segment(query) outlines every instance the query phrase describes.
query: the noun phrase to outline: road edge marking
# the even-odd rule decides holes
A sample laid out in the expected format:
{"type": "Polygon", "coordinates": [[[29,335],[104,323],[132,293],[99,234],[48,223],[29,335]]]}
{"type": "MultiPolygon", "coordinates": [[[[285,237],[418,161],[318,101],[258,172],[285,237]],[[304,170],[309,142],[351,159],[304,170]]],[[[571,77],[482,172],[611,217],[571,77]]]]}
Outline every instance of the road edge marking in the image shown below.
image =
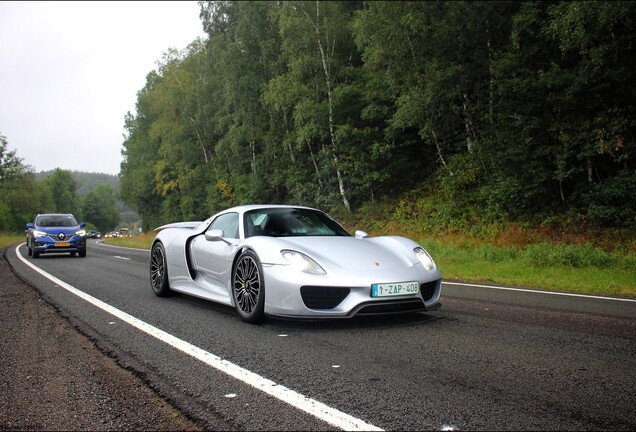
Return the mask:
{"type": "Polygon", "coordinates": [[[98,299],[78,289],[34,265],[23,257],[18,249],[26,243],[22,243],[15,248],[16,255],[24,264],[62,288],[145,333],[182,352],[242,382],[325,422],[341,429],[351,431],[382,431],[383,429],[356,418],[316,400],[308,397],[241,367],[216,355],[180,339],[98,299]]]}
{"type": "Polygon", "coordinates": [[[96,240],[95,244],[101,246],[107,247],[124,249],[131,250],[147,252],[149,253],[151,251],[148,249],[137,248],[121,246],[104,243],[102,239],[98,240],[96,240]]]}
{"type": "Polygon", "coordinates": [[[442,285],[448,285],[472,287],[491,289],[512,291],[533,293],[540,294],[574,297],[604,300],[631,302],[636,302],[636,299],[632,299],[612,297],[599,296],[583,294],[549,291],[501,286],[456,282],[446,281],[442,281],[442,285]]]}

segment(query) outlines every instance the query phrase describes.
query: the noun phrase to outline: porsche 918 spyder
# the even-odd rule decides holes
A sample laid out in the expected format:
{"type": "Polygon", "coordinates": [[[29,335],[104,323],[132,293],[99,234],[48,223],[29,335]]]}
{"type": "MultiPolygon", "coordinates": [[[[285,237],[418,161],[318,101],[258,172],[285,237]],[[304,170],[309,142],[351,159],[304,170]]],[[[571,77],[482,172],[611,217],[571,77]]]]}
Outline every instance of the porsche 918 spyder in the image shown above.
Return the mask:
{"type": "Polygon", "coordinates": [[[178,222],[160,227],[151,247],[150,262],[150,285],[157,296],[169,296],[173,290],[234,307],[241,318],[248,323],[258,323],[270,316],[293,318],[344,318],[366,314],[384,314],[434,310],[440,307],[441,274],[428,252],[414,241],[398,236],[369,237],[364,231],[358,231],[352,236],[339,224],[324,212],[307,207],[276,205],[247,205],[227,209],[202,222],[178,222]]]}

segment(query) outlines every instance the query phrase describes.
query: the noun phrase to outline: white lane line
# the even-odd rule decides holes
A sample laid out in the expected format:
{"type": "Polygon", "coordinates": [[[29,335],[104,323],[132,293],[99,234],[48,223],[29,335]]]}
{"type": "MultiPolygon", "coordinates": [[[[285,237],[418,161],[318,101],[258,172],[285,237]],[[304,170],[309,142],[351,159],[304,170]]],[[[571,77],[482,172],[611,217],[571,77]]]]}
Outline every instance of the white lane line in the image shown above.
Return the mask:
{"type": "Polygon", "coordinates": [[[616,301],[629,302],[636,302],[636,299],[619,298],[598,296],[581,294],[558,292],[526,289],[520,288],[502,286],[498,286],[475,284],[443,281],[442,284],[447,285],[464,286],[482,288],[500,290],[523,292],[551,295],[586,298],[592,299],[616,301]]]}
{"type": "Polygon", "coordinates": [[[131,260],[131,258],[119,256],[113,256],[113,258],[115,258],[123,260],[131,260]]]}
{"type": "Polygon", "coordinates": [[[108,244],[103,242],[103,240],[97,240],[95,243],[100,246],[108,247],[113,248],[117,248],[131,250],[141,251],[150,253],[149,249],[136,248],[119,246],[115,245],[108,244]]]}
{"type": "Polygon", "coordinates": [[[15,253],[23,263],[35,271],[71,293],[151,336],[208,365],[253,387],[329,424],[340,429],[354,431],[381,431],[384,430],[347,414],[281,385],[195,346],[126,313],[96,298],[89,295],[39,268],[27,260],[20,254],[19,249],[24,243],[16,247],[15,253]]]}

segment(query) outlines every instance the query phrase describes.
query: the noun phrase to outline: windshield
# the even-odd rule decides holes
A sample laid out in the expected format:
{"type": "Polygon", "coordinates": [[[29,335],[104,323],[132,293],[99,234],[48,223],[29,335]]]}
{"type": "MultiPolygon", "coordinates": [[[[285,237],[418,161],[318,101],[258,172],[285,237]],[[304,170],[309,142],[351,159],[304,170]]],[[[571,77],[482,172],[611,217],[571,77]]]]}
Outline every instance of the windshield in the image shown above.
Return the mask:
{"type": "Polygon", "coordinates": [[[78,224],[73,216],[69,215],[45,215],[37,217],[36,225],[42,227],[71,227],[78,226],[78,224]]]}
{"type": "Polygon", "coordinates": [[[294,236],[350,236],[348,232],[335,221],[324,213],[316,210],[297,208],[266,208],[246,212],[244,218],[246,238],[259,235],[275,237],[294,236]]]}

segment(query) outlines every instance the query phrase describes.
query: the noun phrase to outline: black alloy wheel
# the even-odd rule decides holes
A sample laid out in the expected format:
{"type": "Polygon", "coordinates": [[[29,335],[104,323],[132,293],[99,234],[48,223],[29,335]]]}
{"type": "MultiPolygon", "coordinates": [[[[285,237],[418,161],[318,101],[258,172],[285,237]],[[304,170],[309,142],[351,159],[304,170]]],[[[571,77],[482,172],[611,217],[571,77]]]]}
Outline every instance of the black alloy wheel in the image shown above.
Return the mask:
{"type": "Polygon", "coordinates": [[[255,324],[263,322],[265,318],[264,310],[265,290],[262,267],[258,258],[254,252],[250,250],[245,250],[239,257],[233,270],[232,285],[232,292],[236,310],[240,317],[246,322],[255,324]]]}
{"type": "Polygon", "coordinates": [[[152,246],[150,261],[150,281],[153,291],[157,296],[162,297],[168,296],[171,292],[168,281],[167,264],[165,250],[161,242],[157,242],[152,246]]]}

